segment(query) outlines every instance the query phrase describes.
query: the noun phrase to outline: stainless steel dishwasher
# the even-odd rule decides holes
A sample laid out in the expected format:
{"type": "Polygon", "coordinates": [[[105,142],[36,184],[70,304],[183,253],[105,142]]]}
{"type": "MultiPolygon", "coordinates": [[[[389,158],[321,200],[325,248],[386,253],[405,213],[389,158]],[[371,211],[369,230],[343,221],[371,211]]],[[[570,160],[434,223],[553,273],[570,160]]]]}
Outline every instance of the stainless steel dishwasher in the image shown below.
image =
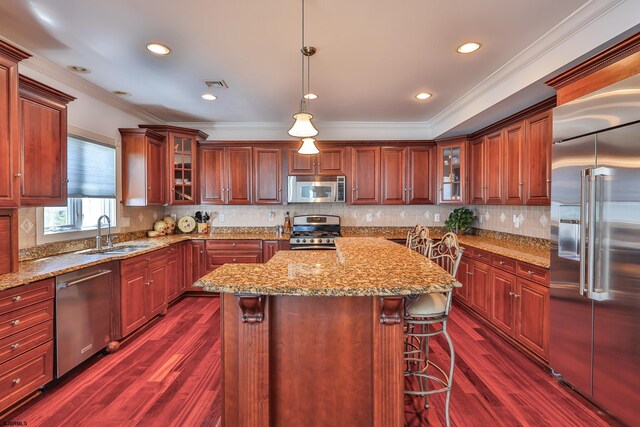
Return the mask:
{"type": "Polygon", "coordinates": [[[69,273],[56,277],[56,378],[60,377],[84,361],[104,348],[110,342],[111,318],[111,297],[112,281],[118,277],[117,264],[113,263],[106,263],[69,273]]]}

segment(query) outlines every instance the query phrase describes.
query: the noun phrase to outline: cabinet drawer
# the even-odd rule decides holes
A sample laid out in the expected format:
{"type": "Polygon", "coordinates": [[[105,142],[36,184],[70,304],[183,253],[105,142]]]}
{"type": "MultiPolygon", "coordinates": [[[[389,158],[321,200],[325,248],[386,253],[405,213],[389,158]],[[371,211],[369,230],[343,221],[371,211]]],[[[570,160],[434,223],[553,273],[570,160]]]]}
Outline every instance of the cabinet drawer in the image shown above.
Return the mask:
{"type": "Polygon", "coordinates": [[[120,274],[123,275],[127,273],[135,270],[142,269],[146,268],[148,264],[151,259],[152,253],[148,253],[143,255],[142,255],[120,261],[120,274]]]}
{"type": "Polygon", "coordinates": [[[54,307],[53,300],[48,300],[0,315],[0,339],[14,334],[46,321],[53,319],[53,313],[54,307]]]}
{"type": "Polygon", "coordinates": [[[471,259],[473,258],[473,248],[468,246],[461,245],[461,246],[464,250],[463,252],[464,256],[465,256],[471,259]]]}
{"type": "Polygon", "coordinates": [[[0,314],[1,314],[27,306],[31,304],[53,298],[54,296],[54,279],[48,279],[40,281],[0,292],[0,314]]]}
{"type": "Polygon", "coordinates": [[[28,351],[53,339],[53,319],[27,329],[23,331],[0,340],[0,363],[3,363],[28,351]]]}
{"type": "Polygon", "coordinates": [[[0,411],[5,409],[49,382],[53,380],[53,341],[50,341],[0,365],[0,411]]]}
{"type": "Polygon", "coordinates": [[[208,252],[207,257],[207,266],[208,270],[212,269],[224,264],[243,263],[262,263],[262,254],[258,253],[248,254],[249,253],[236,254],[212,253],[208,252]]]}
{"type": "Polygon", "coordinates": [[[544,285],[549,286],[549,270],[541,267],[536,266],[526,263],[518,261],[517,264],[517,275],[521,277],[526,278],[544,285]]]}
{"type": "Polygon", "coordinates": [[[206,248],[212,250],[222,251],[226,250],[239,251],[262,251],[262,240],[206,240],[206,248]]]}
{"type": "Polygon", "coordinates": [[[506,257],[494,254],[492,256],[492,266],[512,273],[516,273],[516,260],[506,257]]]}
{"type": "Polygon", "coordinates": [[[470,258],[489,264],[491,264],[491,262],[492,254],[489,252],[475,248],[474,248],[470,256],[470,258]]]}

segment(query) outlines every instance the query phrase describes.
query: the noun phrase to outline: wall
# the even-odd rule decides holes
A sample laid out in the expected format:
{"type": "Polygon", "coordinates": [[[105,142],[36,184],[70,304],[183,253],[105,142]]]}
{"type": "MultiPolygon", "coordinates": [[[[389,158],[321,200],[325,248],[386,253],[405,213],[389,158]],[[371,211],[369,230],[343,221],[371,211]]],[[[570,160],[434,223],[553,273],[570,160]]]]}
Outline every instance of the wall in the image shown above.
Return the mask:
{"type": "MultiPolygon", "coordinates": [[[[342,226],[412,226],[418,223],[427,226],[444,226],[444,222],[450,212],[455,207],[428,205],[393,206],[385,205],[355,206],[339,203],[314,205],[296,204],[285,206],[238,206],[210,205],[171,207],[165,209],[165,214],[175,214],[179,217],[185,215],[194,215],[195,211],[213,212],[213,225],[229,227],[238,226],[274,226],[282,223],[284,212],[289,211],[290,216],[308,214],[327,214],[340,216],[342,226]],[[269,221],[269,215],[273,211],[273,222],[269,221]],[[367,221],[367,214],[371,214],[371,222],[367,221]],[[224,214],[224,221],[220,221],[220,214],[224,214]],[[436,214],[441,216],[436,223],[436,214]]],[[[469,206],[477,215],[474,227],[490,230],[549,239],[549,207],[497,206],[469,206]],[[513,215],[518,215],[521,224],[516,228],[513,222],[513,215]]]]}

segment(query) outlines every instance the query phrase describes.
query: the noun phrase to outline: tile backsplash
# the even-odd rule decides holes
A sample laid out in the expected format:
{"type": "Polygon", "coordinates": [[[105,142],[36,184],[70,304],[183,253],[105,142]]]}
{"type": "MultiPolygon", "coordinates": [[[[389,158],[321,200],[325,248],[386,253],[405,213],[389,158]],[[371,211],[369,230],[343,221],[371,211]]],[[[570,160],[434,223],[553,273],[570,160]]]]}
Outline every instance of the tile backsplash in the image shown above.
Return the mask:
{"type": "MultiPolygon", "coordinates": [[[[415,205],[349,205],[341,203],[331,204],[293,204],[286,206],[232,206],[224,205],[174,206],[165,208],[165,214],[174,214],[178,217],[185,215],[192,215],[197,211],[209,212],[213,219],[213,225],[225,227],[242,226],[268,227],[282,224],[284,213],[288,211],[291,216],[309,214],[322,214],[337,215],[341,217],[341,224],[345,226],[412,226],[418,223],[427,226],[444,226],[444,222],[455,206],[415,205]]],[[[477,214],[473,227],[477,228],[541,238],[549,239],[549,207],[509,206],[486,206],[475,205],[467,206],[477,214]],[[513,216],[517,217],[518,228],[513,216]]]]}

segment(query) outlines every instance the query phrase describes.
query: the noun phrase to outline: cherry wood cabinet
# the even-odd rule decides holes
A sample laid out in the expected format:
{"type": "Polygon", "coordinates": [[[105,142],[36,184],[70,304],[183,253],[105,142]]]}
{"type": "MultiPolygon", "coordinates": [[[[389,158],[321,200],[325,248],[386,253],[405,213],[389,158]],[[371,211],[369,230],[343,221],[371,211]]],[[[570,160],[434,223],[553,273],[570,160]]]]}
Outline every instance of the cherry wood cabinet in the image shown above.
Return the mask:
{"type": "Polygon", "coordinates": [[[530,205],[550,205],[551,177],[551,157],[552,135],[552,111],[548,110],[526,119],[524,124],[526,137],[525,144],[525,204],[530,205]]]}
{"type": "Polygon", "coordinates": [[[469,155],[470,165],[470,204],[486,204],[486,198],[485,194],[486,186],[486,171],[485,167],[486,145],[486,139],[483,137],[470,141],[469,145],[470,151],[469,155]]]}
{"type": "Polygon", "coordinates": [[[525,134],[524,120],[513,125],[506,127],[504,131],[504,144],[503,153],[504,160],[502,164],[502,183],[504,199],[504,204],[513,205],[520,205],[524,204],[524,168],[525,158],[524,154],[525,134]]]}
{"type": "Polygon", "coordinates": [[[494,268],[491,271],[491,277],[490,281],[491,287],[491,302],[489,318],[494,325],[501,329],[506,333],[512,335],[515,327],[514,304],[514,296],[517,295],[516,282],[516,278],[515,274],[510,273],[494,268]]]}
{"type": "Polygon", "coordinates": [[[166,143],[166,149],[163,155],[163,160],[165,164],[166,176],[164,184],[164,197],[168,205],[193,205],[198,204],[198,179],[197,144],[206,141],[208,135],[195,129],[164,125],[139,125],[140,128],[152,130],[164,136],[166,143]]]}
{"type": "Polygon", "coordinates": [[[206,262],[205,241],[201,240],[193,240],[187,243],[190,245],[187,249],[188,254],[185,255],[185,259],[189,262],[185,262],[185,267],[190,272],[186,287],[188,291],[202,291],[201,287],[192,286],[193,284],[207,273],[206,268],[206,262]]]}
{"type": "Polygon", "coordinates": [[[260,240],[210,240],[206,242],[206,271],[209,272],[225,264],[234,263],[262,263],[263,257],[263,242],[260,240]]]}
{"type": "Polygon", "coordinates": [[[276,240],[272,241],[263,241],[263,245],[262,262],[265,263],[269,261],[275,254],[277,252],[281,250],[290,250],[290,242],[287,240],[276,240]]]}
{"type": "Polygon", "coordinates": [[[21,187],[20,202],[21,206],[67,206],[67,104],[75,98],[22,75],[19,78],[19,88],[21,112],[21,156],[21,187]]]}
{"type": "Polygon", "coordinates": [[[121,329],[122,327],[121,336],[123,337],[134,331],[146,323],[148,319],[145,303],[146,295],[147,273],[147,268],[143,267],[121,275],[121,329]]]}
{"type": "Polygon", "coordinates": [[[470,286],[472,285],[471,276],[472,272],[470,267],[473,262],[469,257],[463,256],[461,259],[459,264],[456,278],[462,285],[462,287],[456,288],[454,290],[454,294],[457,300],[469,305],[470,291],[470,286]]]}
{"type": "Polygon", "coordinates": [[[18,241],[18,213],[16,209],[0,209],[0,274],[18,271],[19,260],[18,241]]]}
{"type": "Polygon", "coordinates": [[[371,205],[380,203],[380,156],[381,150],[379,146],[354,146],[350,148],[351,168],[350,172],[351,184],[351,204],[371,205]]]}
{"type": "Polygon", "coordinates": [[[433,154],[435,150],[433,146],[382,146],[381,151],[381,204],[433,204],[434,199],[433,154]]]}
{"type": "Polygon", "coordinates": [[[273,148],[253,147],[253,184],[254,204],[282,204],[282,177],[282,148],[273,148]]]}
{"type": "Polygon", "coordinates": [[[548,287],[522,278],[518,278],[517,282],[515,310],[516,314],[515,330],[514,337],[529,349],[545,359],[548,359],[549,315],[549,302],[550,296],[548,287]]]}
{"type": "Polygon", "coordinates": [[[436,200],[434,192],[435,188],[435,146],[413,146],[408,147],[407,160],[407,204],[434,204],[436,200]]]}
{"type": "Polygon", "coordinates": [[[485,200],[486,204],[503,204],[503,181],[502,177],[503,173],[504,152],[503,147],[503,132],[499,131],[485,136],[485,156],[486,162],[484,172],[485,176],[484,180],[485,184],[485,200]]]}
{"type": "Polygon", "coordinates": [[[447,142],[439,142],[437,148],[437,159],[436,157],[437,169],[438,204],[462,204],[466,203],[467,195],[467,142],[466,138],[457,138],[447,142]]]}
{"type": "Polygon", "coordinates": [[[185,249],[184,242],[180,242],[172,245],[168,248],[169,253],[166,264],[166,278],[167,282],[166,286],[167,292],[167,302],[172,302],[183,294],[185,290],[185,277],[184,268],[185,258],[184,253],[185,249]]]}
{"type": "Polygon", "coordinates": [[[406,204],[407,200],[407,157],[408,149],[405,147],[381,147],[381,172],[381,204],[406,204]]]}
{"type": "Polygon", "coordinates": [[[20,155],[20,131],[21,127],[20,118],[20,103],[18,89],[19,82],[18,67],[19,62],[31,56],[25,52],[5,42],[0,39],[0,208],[15,208],[20,206],[20,186],[21,182],[20,155]]]}
{"type": "Polygon", "coordinates": [[[313,155],[304,155],[297,152],[298,148],[288,148],[288,175],[328,175],[339,176],[346,175],[346,147],[336,147],[319,145],[319,154],[313,155]]]}
{"type": "Polygon", "coordinates": [[[472,308],[477,312],[486,317],[489,312],[491,292],[490,275],[490,266],[484,263],[476,261],[473,261],[470,266],[471,273],[470,300],[472,308]]]}
{"type": "Polygon", "coordinates": [[[121,129],[120,130],[122,141],[122,195],[125,206],[166,205],[166,176],[165,149],[165,137],[161,134],[149,129],[141,128],[121,129]]]}
{"type": "Polygon", "coordinates": [[[206,204],[252,204],[252,181],[253,170],[252,147],[222,147],[201,145],[200,149],[201,165],[201,203],[206,204]]]}

